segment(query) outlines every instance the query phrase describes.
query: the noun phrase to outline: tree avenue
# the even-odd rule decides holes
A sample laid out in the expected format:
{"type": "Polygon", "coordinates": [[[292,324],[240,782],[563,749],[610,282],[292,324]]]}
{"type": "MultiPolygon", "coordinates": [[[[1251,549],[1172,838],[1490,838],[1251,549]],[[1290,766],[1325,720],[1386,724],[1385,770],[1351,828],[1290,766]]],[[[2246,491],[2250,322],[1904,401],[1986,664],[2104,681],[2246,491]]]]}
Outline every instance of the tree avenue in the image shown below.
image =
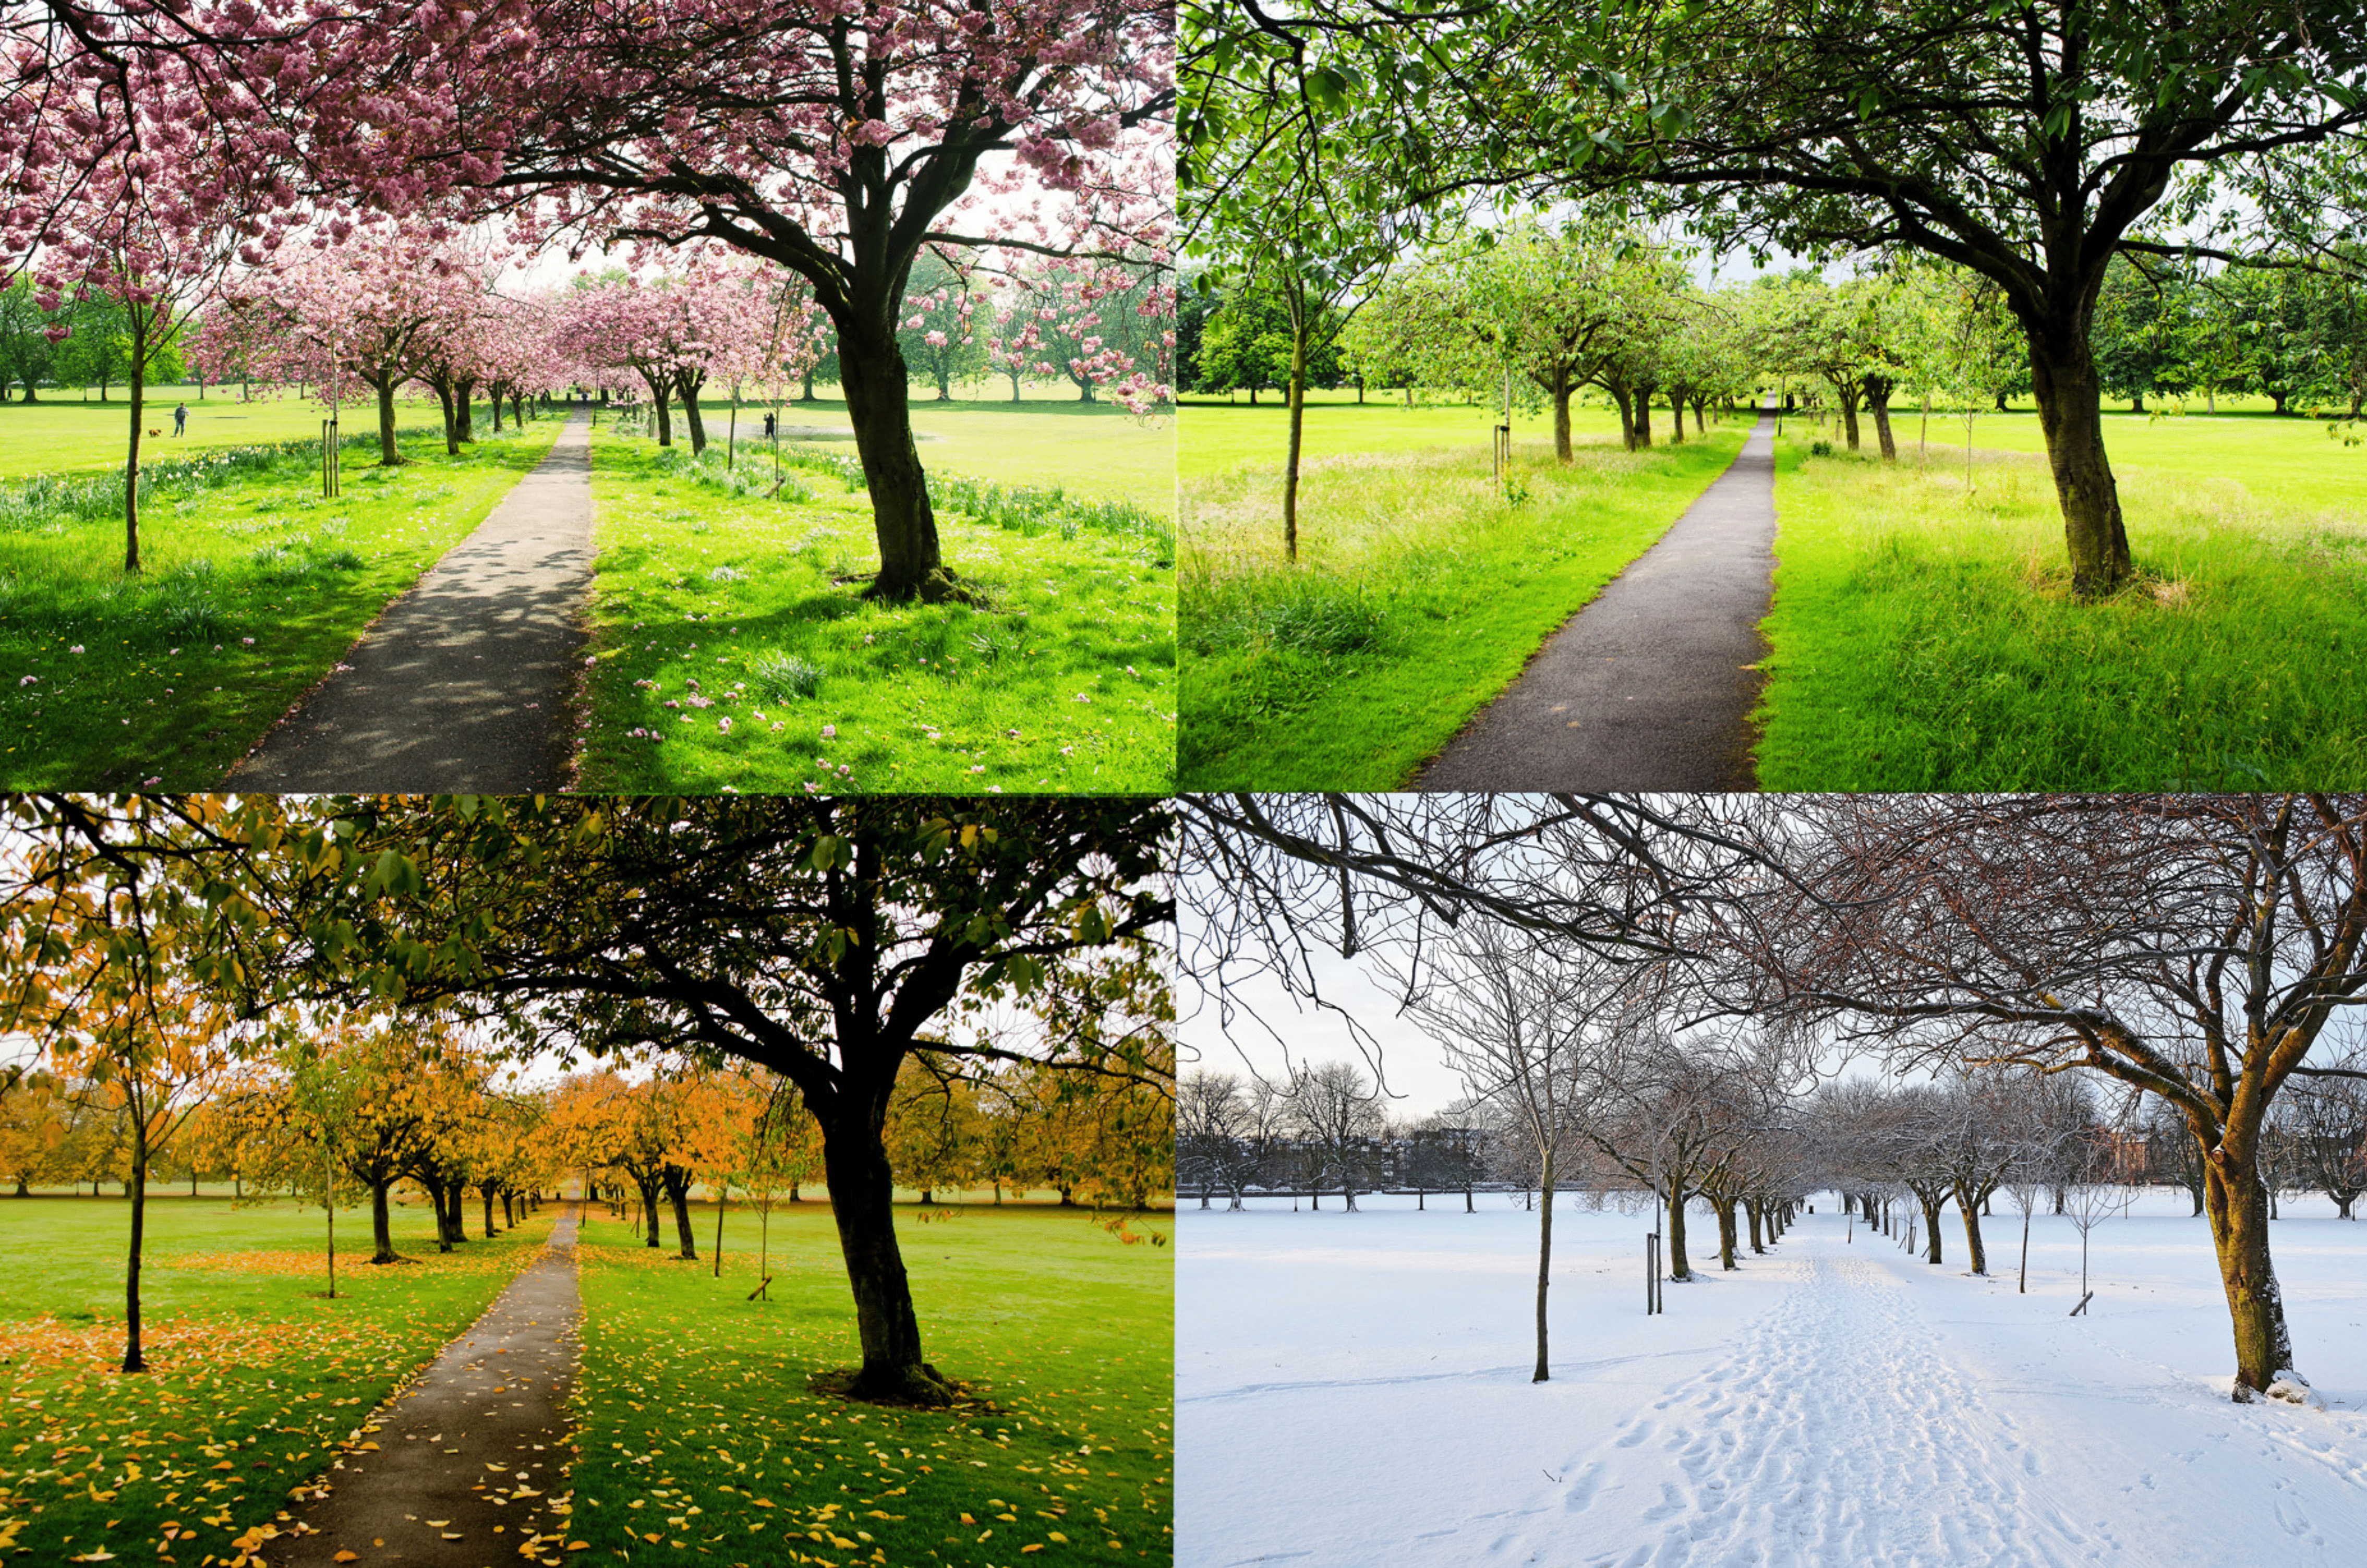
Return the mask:
{"type": "MultiPolygon", "coordinates": [[[[2053,1185],[2084,1233],[2132,1183],[2168,1178],[2190,1188],[2206,1221],[2235,1349],[2234,1399],[2308,1402],[2271,1257],[2270,1223],[2280,1188],[2318,1186],[2345,1209],[2356,1196],[2355,1151],[2367,1143],[2360,1008],[2367,1004],[2367,799],[2332,795],[2167,796],[1567,797],[1186,798],[1181,969],[1230,1034],[1277,992],[1342,1013],[1376,1061],[1382,1043],[1339,998],[1343,961],[1365,955],[1365,972],[1464,1062],[1485,1062],[1465,1111],[1491,1136],[1498,1170],[1530,1187],[1576,1167],[1546,1130],[1566,1118],[1571,1145],[1593,1147],[1625,1187],[1662,1194],[1674,1238],[1684,1197],[1793,1199],[1825,1184],[1877,1210],[1913,1197],[1927,1261],[1942,1263],[1941,1209],[1957,1204],[1975,1273],[1990,1267],[1976,1211],[1998,1191],[2053,1185]],[[1506,1028],[1484,970],[1464,959],[1493,928],[1543,951],[1525,969],[1593,976],[1592,995],[1641,991],[1652,1006],[1586,1037],[1584,1010],[1539,1000],[1506,1028]],[[1930,1084],[1806,1096],[1804,1083],[1858,1054],[1930,1084]]],[[[1204,1151],[1254,1119],[1218,1112],[1206,1085],[1186,1086],[1199,1142],[1186,1165],[1240,1183],[1236,1154],[1204,1151]]]]}
{"type": "MultiPolygon", "coordinates": [[[[2355,6],[2225,0],[2167,16],[2093,0],[1997,7],[1959,0],[1918,0],[1903,7],[1841,0],[1772,9],[1761,0],[1622,7],[1499,6],[1452,26],[1374,5],[1325,5],[1284,19],[1186,7],[1186,81],[1240,84],[1250,59],[1269,67],[1261,91],[1343,138],[1389,141],[1403,170],[1385,205],[1446,201],[1478,187],[1511,187],[1542,201],[1601,193],[1677,213],[1713,244],[1807,253],[1874,249],[1923,253],[1968,269],[1999,290],[2022,335],[2078,590],[2101,594],[2129,576],[2131,556],[2098,412],[2104,384],[2093,342],[2100,297],[2114,257],[2347,267],[2333,232],[2367,131],[2367,22],[2355,6]],[[2250,222],[2225,219],[2250,199],[2250,222]]],[[[1194,163],[1220,170],[1242,116],[1195,91],[1183,134],[1194,163]]]]}
{"type": "MultiPolygon", "coordinates": [[[[31,866],[37,886],[96,876],[170,886],[197,977],[257,1016],[289,1006],[377,1005],[452,1011],[501,1032],[500,1054],[528,1054],[552,1042],[597,1057],[662,1040],[705,1062],[745,1061],[787,1079],[816,1123],[864,1351],[852,1391],[863,1396],[940,1404],[951,1394],[926,1360],[889,1208],[893,1169],[883,1134],[906,1062],[914,1057],[988,1072],[997,1065],[1145,1087],[1162,1102],[1172,1083],[1171,1006],[1156,942],[1171,913],[1159,869],[1166,811],[1140,801],[733,800],[138,800],[116,807],[70,799],[21,800],[15,810],[42,838],[31,866]]],[[[405,1173],[465,1185],[465,1165],[412,1163],[405,1173]]],[[[1157,1128],[1135,1119],[1130,1140],[1156,1139],[1157,1128]]]]}

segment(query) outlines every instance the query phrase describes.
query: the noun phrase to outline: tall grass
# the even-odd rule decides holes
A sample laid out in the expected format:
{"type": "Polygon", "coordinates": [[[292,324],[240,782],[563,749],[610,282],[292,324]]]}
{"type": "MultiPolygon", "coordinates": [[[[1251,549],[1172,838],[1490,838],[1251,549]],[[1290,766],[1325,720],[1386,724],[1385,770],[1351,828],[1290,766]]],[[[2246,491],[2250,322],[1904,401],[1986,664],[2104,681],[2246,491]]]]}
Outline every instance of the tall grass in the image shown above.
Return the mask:
{"type": "Polygon", "coordinates": [[[1781,455],[1777,503],[1782,529],[1758,771],[1763,788],[1793,790],[2349,788],[2367,780],[2367,503],[2328,506],[2259,494],[2237,474],[2204,479],[2124,465],[2119,485],[2138,576],[2127,590],[2100,604],[2072,598],[2054,487],[2042,459],[1979,453],[1967,478],[1961,450],[1923,471],[1911,460],[1890,470],[1862,458],[1804,459],[1795,447],[1781,455]]]}
{"type": "Polygon", "coordinates": [[[1185,788],[1396,788],[1513,677],[1545,638],[1662,532],[1735,456],[1741,432],[1730,429],[1631,454],[1611,444],[1581,445],[1572,466],[1558,465],[1547,446],[1523,448],[1507,483],[1496,481],[1484,448],[1340,457],[1311,464],[1300,490],[1301,561],[1283,560],[1278,484],[1273,469],[1240,466],[1184,482],[1178,619],[1184,657],[1179,769],[1185,788]]]}
{"type": "MultiPolygon", "coordinates": [[[[141,508],[255,480],[281,478],[320,465],[321,441],[316,437],[207,449],[187,457],[142,461],[139,477],[141,508]]],[[[0,483],[0,531],[26,531],[57,524],[120,518],[125,509],[125,475],[119,468],[83,474],[42,474],[0,483]]],[[[379,437],[374,428],[366,434],[344,437],[340,451],[377,453],[379,437]]],[[[427,431],[399,431],[397,436],[425,438],[427,431]]]]}
{"type": "MultiPolygon", "coordinates": [[[[934,507],[965,514],[981,524],[1028,537],[1049,534],[1070,541],[1085,531],[1139,539],[1150,564],[1163,570],[1175,564],[1175,536],[1171,520],[1131,501],[1070,494],[1063,486],[1008,485],[934,471],[927,483],[934,507]]],[[[769,450],[753,450],[728,466],[724,448],[712,443],[695,458],[684,448],[667,449],[657,454],[660,472],[693,479],[728,494],[776,499],[794,504],[812,501],[814,492],[792,476],[801,473],[828,476],[849,494],[868,489],[858,458],[806,445],[784,447],[779,462],[791,475],[785,483],[776,480],[769,450]]]]}

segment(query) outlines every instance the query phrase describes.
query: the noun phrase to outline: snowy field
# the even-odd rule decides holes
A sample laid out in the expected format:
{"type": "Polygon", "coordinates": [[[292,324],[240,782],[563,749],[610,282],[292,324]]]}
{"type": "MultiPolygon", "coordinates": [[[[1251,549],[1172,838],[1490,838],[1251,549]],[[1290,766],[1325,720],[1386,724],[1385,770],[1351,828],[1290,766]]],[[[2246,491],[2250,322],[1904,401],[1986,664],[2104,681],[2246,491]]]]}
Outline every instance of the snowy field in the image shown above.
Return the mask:
{"type": "Polygon", "coordinates": [[[1719,1275],[1714,1222],[1697,1212],[1689,1230],[1699,1282],[1667,1286],[1665,1315],[1643,1315],[1642,1216],[1556,1206],[1551,1382],[1532,1384],[1535,1217],[1497,1194],[1467,1216],[1460,1199],[1362,1198],[1365,1212],[1291,1213],[1287,1199],[1237,1213],[1185,1208],[1178,1215],[1178,1562],[1195,1568],[1248,1564],[1859,1565],[2116,1564],[2137,1568],[2367,1564],[2367,1224],[2340,1221],[2323,1199],[2294,1199],[2271,1236],[2300,1366],[2328,1408],[2232,1404],[2230,1335],[2205,1227],[2180,1193],[2151,1193],[2091,1233],[2092,1315],[2066,1317],[2078,1295],[2079,1239],[2067,1221],[2039,1216],[2032,1226],[2030,1294],[2014,1291],[2020,1218],[2000,1199],[1985,1227],[1995,1278],[1971,1278],[1955,1210],[1944,1213],[1946,1264],[1932,1267],[1859,1224],[1849,1241],[1836,1197],[1825,1193],[1772,1253],[1719,1275]]]}

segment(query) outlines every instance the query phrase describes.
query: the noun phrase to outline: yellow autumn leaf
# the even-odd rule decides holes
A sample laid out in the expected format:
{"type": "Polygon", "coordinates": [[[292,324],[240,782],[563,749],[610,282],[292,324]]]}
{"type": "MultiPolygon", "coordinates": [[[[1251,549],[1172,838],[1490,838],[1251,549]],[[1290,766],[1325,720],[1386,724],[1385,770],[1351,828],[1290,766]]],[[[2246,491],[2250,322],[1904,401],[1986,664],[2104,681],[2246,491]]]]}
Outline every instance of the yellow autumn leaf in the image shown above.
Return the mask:
{"type": "Polygon", "coordinates": [[[333,1561],[338,1562],[355,1562],[359,1560],[360,1553],[350,1550],[341,1550],[334,1555],[333,1561]]]}

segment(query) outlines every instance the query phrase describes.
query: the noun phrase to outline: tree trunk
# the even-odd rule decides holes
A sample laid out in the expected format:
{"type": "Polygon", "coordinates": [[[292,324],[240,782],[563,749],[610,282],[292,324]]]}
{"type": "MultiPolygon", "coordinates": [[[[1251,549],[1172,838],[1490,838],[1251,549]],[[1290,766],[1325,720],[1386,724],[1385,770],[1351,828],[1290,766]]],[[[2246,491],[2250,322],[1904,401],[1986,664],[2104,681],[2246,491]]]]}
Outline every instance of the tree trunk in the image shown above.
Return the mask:
{"type": "Polygon", "coordinates": [[[1986,1255],[1980,1221],[1980,1210],[1986,1195],[1970,1193],[1959,1186],[1955,1192],[1955,1199],[1963,1217],[1971,1265],[1971,1273],[1976,1276],[1987,1276],[1986,1255]]]}
{"type": "Polygon", "coordinates": [[[1682,432],[1684,407],[1684,396],[1682,389],[1672,389],[1669,392],[1671,418],[1671,444],[1682,444],[1684,439],[1682,432]]]}
{"type": "Polygon", "coordinates": [[[1564,466],[1574,462],[1571,431],[1570,403],[1575,388],[1567,376],[1557,378],[1551,391],[1554,401],[1554,433],[1557,460],[1564,466]]]}
{"type": "Polygon", "coordinates": [[[485,1239],[492,1240],[497,1234],[493,1217],[493,1194],[491,1187],[481,1187],[483,1219],[483,1229],[485,1239]]]}
{"type": "Polygon", "coordinates": [[[430,382],[437,393],[441,408],[447,452],[447,456],[458,456],[459,452],[458,417],[455,408],[451,383],[448,377],[439,376],[430,382]]]}
{"type": "Polygon", "coordinates": [[[1924,1218],[1926,1236],[1926,1261],[1932,1265],[1941,1265],[1943,1261],[1942,1237],[1939,1216],[1941,1207],[1944,1199],[1936,1195],[1927,1196],[1919,1192],[1917,1196],[1924,1218]]]}
{"type": "Polygon", "coordinates": [[[659,1185],[654,1174],[645,1177],[638,1170],[634,1174],[635,1184],[640,1192],[644,1222],[642,1228],[646,1245],[651,1248],[658,1248],[656,1212],[659,1185]]]}
{"type": "Polygon", "coordinates": [[[371,1183],[374,1253],[370,1261],[374,1265],[390,1265],[402,1261],[391,1242],[389,1193],[391,1182],[384,1179],[373,1179],[371,1183]]]}
{"type": "Polygon", "coordinates": [[[1664,1196],[1668,1219],[1667,1224],[1669,1268],[1670,1278],[1688,1281],[1693,1277],[1685,1247],[1685,1196],[1682,1185],[1673,1185],[1664,1196]]]}
{"type": "Polygon", "coordinates": [[[943,599],[954,597],[953,575],[943,564],[939,538],[909,418],[909,381],[905,365],[891,333],[882,342],[867,345],[842,324],[842,384],[869,491],[882,570],[866,597],[887,600],[943,599]]]}
{"type": "Polygon", "coordinates": [[[1535,1301],[1536,1358],[1532,1382],[1542,1382],[1549,1380],[1547,1343],[1547,1298],[1549,1280],[1552,1214],[1555,1176],[1552,1150],[1548,1148],[1545,1153],[1541,1180],[1542,1202],[1540,1212],[1540,1249],[1535,1301]]]}
{"type": "Polygon", "coordinates": [[[1652,444],[1651,426],[1651,399],[1653,388],[1648,385],[1635,388],[1634,447],[1640,449],[1650,448],[1652,444]]]}
{"type": "Polygon", "coordinates": [[[1762,1243],[1762,1206],[1759,1200],[1753,1199],[1747,1204],[1749,1244],[1753,1255],[1763,1255],[1766,1249],[1762,1243]]]}
{"type": "Polygon", "coordinates": [[[1738,1232],[1735,1199],[1726,1198],[1716,1201],[1719,1231],[1721,1270],[1734,1270],[1739,1267],[1737,1256],[1738,1232]]]}
{"type": "Polygon", "coordinates": [[[395,380],[391,373],[382,381],[375,384],[377,402],[382,467],[402,466],[405,461],[396,446],[395,380]]]}
{"type": "Polygon", "coordinates": [[[2253,1401],[2282,1372],[2291,1369],[2293,1355],[2271,1256],[2266,1220],[2267,1192],[2253,1163],[2228,1151],[2224,1143],[2207,1151],[2206,1210],[2231,1316],[2237,1362],[2233,1395],[2238,1403],[2253,1401]]]}
{"type": "Polygon", "coordinates": [[[1897,461],[1897,449],[1889,415],[1889,402],[1894,385],[1885,378],[1867,377],[1864,383],[1867,405],[1874,425],[1881,459],[1886,464],[1897,461]]]}
{"type": "Polygon", "coordinates": [[[702,452],[708,444],[697,399],[706,379],[703,374],[694,377],[683,374],[676,377],[676,391],[682,402],[685,421],[689,429],[694,457],[702,452]]]}
{"type": "Polygon", "coordinates": [[[473,444],[474,440],[471,403],[475,383],[473,378],[455,378],[456,429],[459,440],[473,444]]]}
{"type": "Polygon", "coordinates": [[[662,1177],[674,1214],[680,1247],[678,1257],[690,1261],[697,1261],[687,1200],[690,1173],[682,1167],[669,1164],[662,1171],[662,1177]]]}
{"type": "Polygon", "coordinates": [[[2090,596],[2111,592],[2131,574],[2131,557],[2115,482],[2104,446],[2101,418],[2101,391],[2082,312],[2073,321],[2044,323],[2030,328],[2031,364],[2041,423],[2062,510],[2075,593],[2090,596]]]}
{"type": "Polygon", "coordinates": [[[922,1339],[894,1228],[891,1170],[878,1135],[878,1119],[866,1119],[858,1108],[849,1107],[823,1127],[823,1165],[855,1305],[864,1364],[849,1392],[856,1396],[943,1405],[951,1402],[952,1388],[923,1358],[922,1339]]]}
{"type": "MultiPolygon", "coordinates": [[[[130,419],[130,439],[126,469],[126,574],[138,574],[141,570],[138,525],[139,458],[143,412],[146,308],[135,303],[126,311],[131,328],[130,419]]],[[[134,1371],[137,1353],[136,1337],[125,1369],[134,1371]]]]}
{"type": "Polygon", "coordinates": [[[1295,563],[1298,558],[1297,509],[1302,449],[1305,379],[1310,331],[1301,309],[1294,324],[1288,393],[1288,433],[1286,463],[1284,481],[1283,506],[1286,561],[1295,563]]]}
{"type": "MultiPolygon", "coordinates": [[[[126,1347],[120,1370],[127,1373],[146,1371],[142,1351],[142,1322],[140,1287],[144,1225],[144,1204],[148,1155],[144,1127],[135,1116],[135,1142],[130,1187],[130,1233],[126,1283],[126,1347]]],[[[139,370],[135,360],[134,374],[136,383],[139,370]]]]}
{"type": "Polygon", "coordinates": [[[1623,449],[1629,451],[1636,449],[1637,444],[1630,394],[1623,383],[1610,383],[1606,388],[1610,392],[1619,414],[1623,449]]]}

